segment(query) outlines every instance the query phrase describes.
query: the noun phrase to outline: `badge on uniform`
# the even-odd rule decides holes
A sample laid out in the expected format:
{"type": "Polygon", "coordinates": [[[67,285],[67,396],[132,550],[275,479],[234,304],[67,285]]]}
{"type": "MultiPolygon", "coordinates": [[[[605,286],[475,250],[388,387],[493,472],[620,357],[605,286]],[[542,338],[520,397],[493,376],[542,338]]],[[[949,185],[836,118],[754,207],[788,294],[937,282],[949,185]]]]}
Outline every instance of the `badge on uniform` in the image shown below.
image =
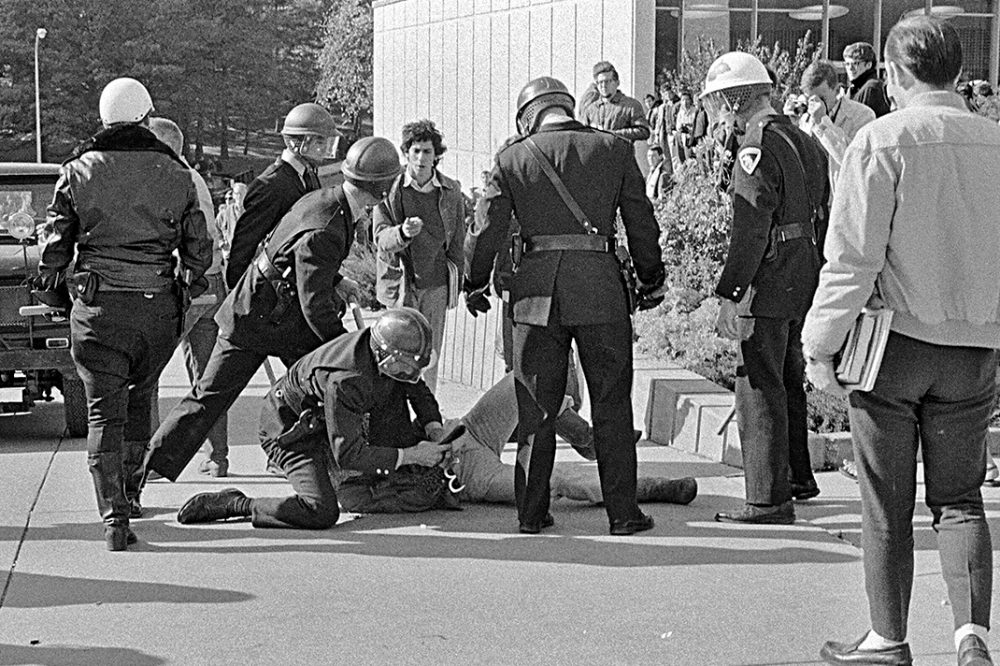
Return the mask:
{"type": "Polygon", "coordinates": [[[738,155],[738,160],[743,170],[748,174],[753,174],[759,163],[761,156],[761,149],[758,147],[746,147],[741,150],[738,155]]]}

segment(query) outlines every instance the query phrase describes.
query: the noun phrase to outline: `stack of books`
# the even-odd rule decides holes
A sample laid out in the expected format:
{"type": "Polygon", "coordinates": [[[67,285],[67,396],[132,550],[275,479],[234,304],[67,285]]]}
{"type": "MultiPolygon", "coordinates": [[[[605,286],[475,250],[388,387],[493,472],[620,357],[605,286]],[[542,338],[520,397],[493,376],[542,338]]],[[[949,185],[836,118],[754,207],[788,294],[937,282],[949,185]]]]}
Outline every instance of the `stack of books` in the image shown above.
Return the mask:
{"type": "Polygon", "coordinates": [[[887,308],[872,310],[866,308],[862,312],[851,329],[839,354],[839,361],[836,368],[836,378],[848,391],[870,391],[874,386],[882,360],[891,325],[893,311],[887,308]]]}

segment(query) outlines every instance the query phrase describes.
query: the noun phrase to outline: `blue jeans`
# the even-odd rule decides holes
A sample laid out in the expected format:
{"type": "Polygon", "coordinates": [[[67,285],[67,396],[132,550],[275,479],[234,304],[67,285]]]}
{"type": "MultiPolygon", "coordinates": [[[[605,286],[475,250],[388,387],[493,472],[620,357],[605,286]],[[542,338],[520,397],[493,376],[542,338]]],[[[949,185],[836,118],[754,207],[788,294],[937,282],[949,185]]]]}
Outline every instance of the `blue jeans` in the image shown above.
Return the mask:
{"type": "Polygon", "coordinates": [[[997,352],[989,349],[932,345],[893,332],[889,337],[878,379],[872,392],[851,392],[850,420],[862,502],[862,542],[866,587],[873,630],[889,640],[905,640],[913,576],[913,517],[916,487],[916,452],[919,444],[923,456],[926,503],[930,507],[955,628],[971,622],[989,628],[992,584],[992,549],[980,488],[985,476],[988,424],[994,401],[997,352]]]}

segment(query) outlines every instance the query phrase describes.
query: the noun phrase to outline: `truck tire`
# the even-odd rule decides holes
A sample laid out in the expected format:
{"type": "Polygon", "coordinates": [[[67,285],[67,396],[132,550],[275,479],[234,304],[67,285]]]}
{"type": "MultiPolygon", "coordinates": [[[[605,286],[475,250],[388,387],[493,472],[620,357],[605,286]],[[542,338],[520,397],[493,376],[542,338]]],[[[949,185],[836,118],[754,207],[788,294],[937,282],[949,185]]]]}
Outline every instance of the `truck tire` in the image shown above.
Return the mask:
{"type": "Polygon", "coordinates": [[[88,411],[86,395],[83,383],[75,374],[71,375],[64,374],[61,389],[64,401],[64,414],[66,426],[69,436],[75,438],[86,437],[88,432],[88,411]]]}

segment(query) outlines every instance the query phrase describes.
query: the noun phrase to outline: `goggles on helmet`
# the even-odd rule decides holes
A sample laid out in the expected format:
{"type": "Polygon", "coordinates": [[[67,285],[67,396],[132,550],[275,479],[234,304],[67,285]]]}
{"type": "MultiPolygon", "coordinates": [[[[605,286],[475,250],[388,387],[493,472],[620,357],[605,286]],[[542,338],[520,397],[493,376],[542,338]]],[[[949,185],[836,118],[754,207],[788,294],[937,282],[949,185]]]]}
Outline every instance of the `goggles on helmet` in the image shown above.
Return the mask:
{"type": "Polygon", "coordinates": [[[303,157],[315,160],[334,160],[338,158],[338,152],[341,136],[333,136],[325,137],[317,135],[306,135],[301,137],[301,141],[298,147],[298,154],[303,157]]]}
{"type": "Polygon", "coordinates": [[[381,373],[395,380],[408,383],[417,383],[420,379],[424,369],[436,363],[437,352],[433,349],[428,361],[421,364],[421,358],[413,353],[402,351],[387,352],[378,362],[378,367],[381,373]]]}

